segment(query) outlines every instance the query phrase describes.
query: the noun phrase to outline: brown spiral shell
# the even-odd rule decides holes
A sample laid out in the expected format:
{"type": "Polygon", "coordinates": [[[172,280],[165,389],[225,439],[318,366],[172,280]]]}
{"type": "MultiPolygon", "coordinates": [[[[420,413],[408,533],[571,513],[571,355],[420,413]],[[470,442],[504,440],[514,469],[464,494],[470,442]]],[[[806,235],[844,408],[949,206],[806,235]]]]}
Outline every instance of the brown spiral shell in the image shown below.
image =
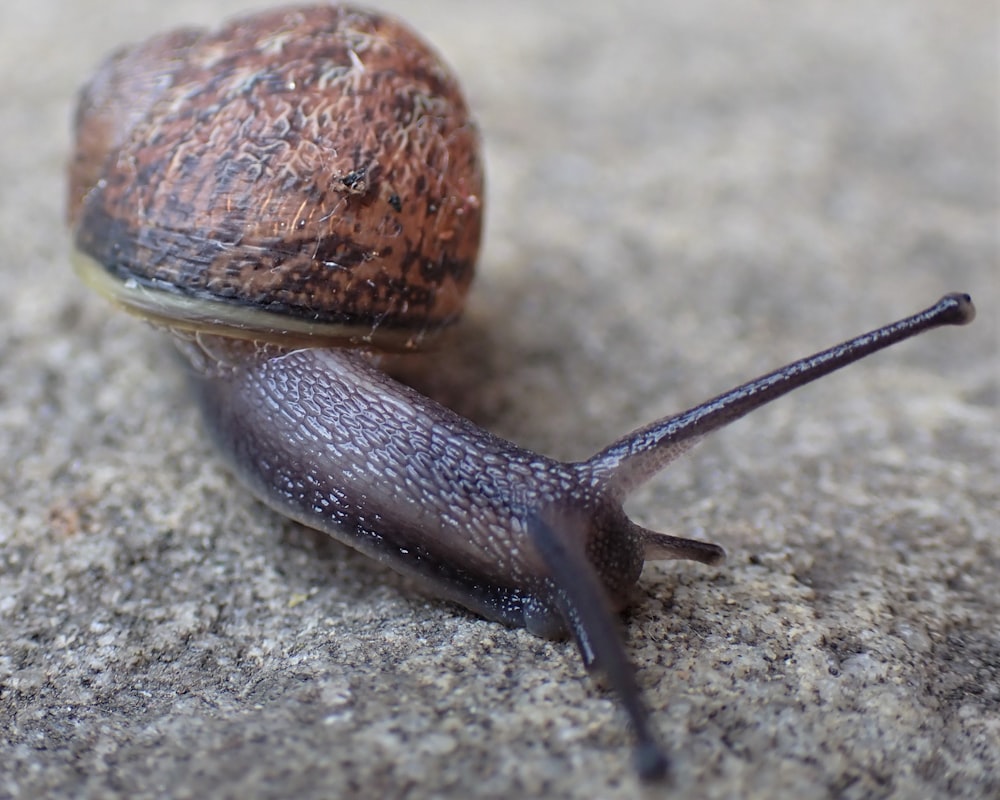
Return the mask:
{"type": "Polygon", "coordinates": [[[405,346],[458,318],[472,278],[481,232],[483,178],[477,131],[455,78],[431,48],[397,20],[343,5],[275,10],[239,18],[214,31],[182,30],[153,38],[112,56],[82,91],[76,119],[76,149],[70,172],[69,217],[86,276],[127,306],[177,327],[206,328],[261,338],[317,333],[333,339],[360,339],[378,346],[405,346]]]}

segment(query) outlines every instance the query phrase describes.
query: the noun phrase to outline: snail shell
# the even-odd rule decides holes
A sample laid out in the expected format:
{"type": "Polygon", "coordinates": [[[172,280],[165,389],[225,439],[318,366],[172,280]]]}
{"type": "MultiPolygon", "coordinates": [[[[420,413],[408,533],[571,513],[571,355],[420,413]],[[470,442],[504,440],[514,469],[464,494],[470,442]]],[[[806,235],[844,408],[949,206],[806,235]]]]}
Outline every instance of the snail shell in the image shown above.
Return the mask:
{"type": "Polygon", "coordinates": [[[69,217],[86,279],[123,304],[173,327],[284,341],[304,338],[362,341],[387,350],[409,347],[458,319],[472,279],[481,233],[483,178],[477,133],[455,78],[432,50],[397,20],[342,5],[272,11],[238,19],[213,32],[184,30],[157,37],[110,57],[82,93],[76,122],[77,146],[69,180],[69,217]]]}

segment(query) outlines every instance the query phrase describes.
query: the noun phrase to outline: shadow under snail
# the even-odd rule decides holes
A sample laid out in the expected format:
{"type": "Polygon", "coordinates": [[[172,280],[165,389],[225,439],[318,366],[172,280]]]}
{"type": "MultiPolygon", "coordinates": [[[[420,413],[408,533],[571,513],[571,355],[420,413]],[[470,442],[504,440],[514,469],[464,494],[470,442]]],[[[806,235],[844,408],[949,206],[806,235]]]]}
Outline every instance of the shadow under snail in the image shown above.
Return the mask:
{"type": "Polygon", "coordinates": [[[587,667],[603,671],[634,725],[638,771],[647,780],[665,775],[668,767],[622,643],[616,614],[625,606],[646,560],[689,559],[714,565],[725,556],[721,546],[648,531],[629,520],[622,507],[627,495],[710,432],[803,384],[931,327],[971,322],[975,311],[968,295],[950,294],[927,310],[771,372],[681,413],[643,426],[580,463],[561,463],[498,438],[379,370],[375,352],[408,350],[457,321],[472,275],[480,238],[483,182],[478,136],[455,78],[430,47],[395,19],[345,5],[280,9],[239,18],[214,31],[177,30],[115,53],[80,92],[69,186],[69,212],[78,269],[84,280],[119,304],[172,331],[191,362],[205,425],[229,467],[263,503],[423,582],[431,591],[489,619],[547,636],[572,635],[587,667]]]}

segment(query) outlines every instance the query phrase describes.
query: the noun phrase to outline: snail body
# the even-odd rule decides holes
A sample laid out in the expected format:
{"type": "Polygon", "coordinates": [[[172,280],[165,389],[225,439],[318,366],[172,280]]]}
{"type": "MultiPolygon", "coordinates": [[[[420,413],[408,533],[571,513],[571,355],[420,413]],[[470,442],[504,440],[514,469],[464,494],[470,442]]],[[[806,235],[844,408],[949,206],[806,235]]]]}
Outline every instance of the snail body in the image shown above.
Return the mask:
{"type": "Polygon", "coordinates": [[[231,469],[258,497],[282,513],[332,535],[484,617],[546,636],[573,635],[586,665],[604,670],[635,727],[639,770],[644,777],[662,776],[667,767],[618,633],[616,612],[624,607],[647,559],[679,558],[717,564],[725,554],[720,546],[645,530],[629,520],[622,507],[627,495],[709,432],[811,380],[930,327],[969,322],[975,311],[966,295],[949,295],[923,312],[789,365],[675,416],[657,420],[619,440],[584,462],[561,463],[500,439],[379,370],[373,351],[413,349],[457,320],[472,277],[481,231],[483,176],[476,130],[454,77],[430,48],[396,20],[341,5],[269,11],[236,20],[214,32],[184,30],[160,36],[113,56],[81,92],[69,186],[69,216],[82,277],[122,306],[172,330],[194,367],[193,383],[208,431],[231,469]]]}

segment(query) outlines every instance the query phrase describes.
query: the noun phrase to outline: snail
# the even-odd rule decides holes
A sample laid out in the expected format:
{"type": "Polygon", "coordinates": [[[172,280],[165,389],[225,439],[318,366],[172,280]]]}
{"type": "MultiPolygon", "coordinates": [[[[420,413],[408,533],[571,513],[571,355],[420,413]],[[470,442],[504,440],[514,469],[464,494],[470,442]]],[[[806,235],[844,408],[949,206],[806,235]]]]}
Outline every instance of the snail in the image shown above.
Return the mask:
{"type": "Polygon", "coordinates": [[[548,637],[573,636],[586,666],[604,672],[634,728],[637,768],[645,780],[665,776],[669,766],[623,646],[617,620],[647,560],[683,558],[716,565],[725,556],[721,546],[645,530],[622,510],[627,495],[710,432],[822,375],[932,327],[969,323],[976,313],[968,295],[951,293],[926,310],[764,375],[679,414],[654,421],[614,442],[584,462],[562,463],[500,439],[381,371],[378,354],[418,348],[458,321],[477,257],[483,211],[483,174],[478,133],[454,76],[430,47],[396,19],[343,5],[270,10],[236,19],[213,31],[179,29],[113,54],[81,91],[75,122],[75,152],[69,169],[68,212],[77,269],[83,280],[121,306],[172,332],[189,361],[205,427],[231,471],[265,504],[421,581],[430,591],[483,617],[548,637]]]}

